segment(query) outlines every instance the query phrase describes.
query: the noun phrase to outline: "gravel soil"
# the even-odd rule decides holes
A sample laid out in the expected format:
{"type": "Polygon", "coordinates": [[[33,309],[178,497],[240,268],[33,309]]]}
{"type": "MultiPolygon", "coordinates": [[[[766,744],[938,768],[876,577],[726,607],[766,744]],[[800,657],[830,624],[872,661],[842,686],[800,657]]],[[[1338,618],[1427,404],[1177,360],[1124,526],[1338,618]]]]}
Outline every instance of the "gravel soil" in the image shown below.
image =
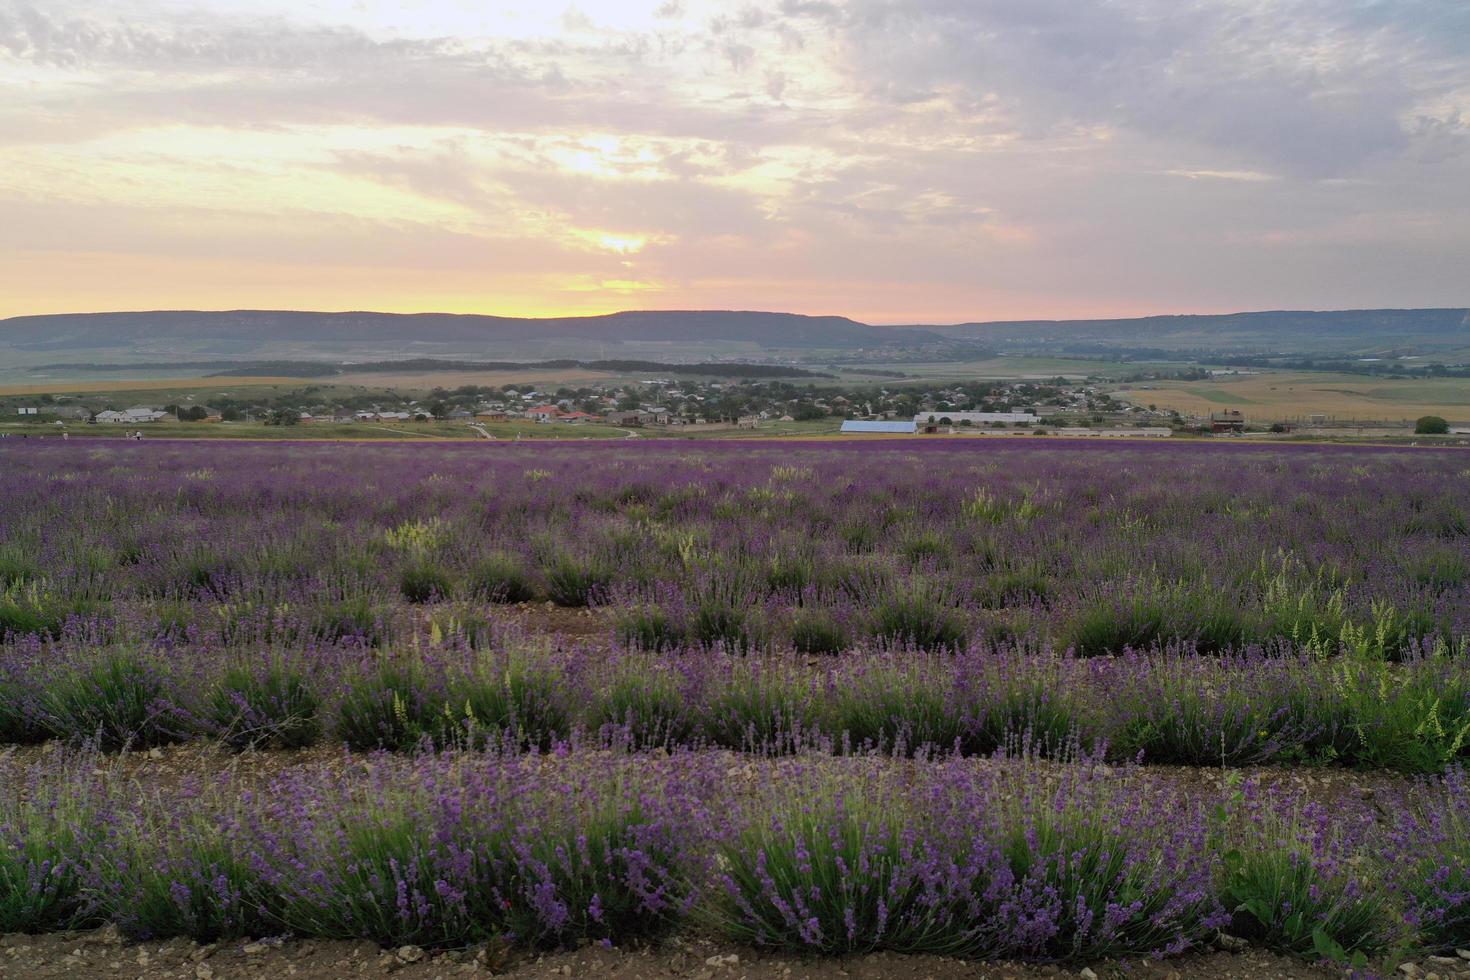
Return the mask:
{"type": "MultiPolygon", "coordinates": [[[[498,975],[516,978],[595,977],[625,980],[644,978],[688,978],[692,980],[943,980],[947,978],[1011,978],[1015,980],[1068,977],[1236,980],[1333,978],[1342,972],[1257,950],[1202,953],[1168,960],[1100,963],[1081,973],[1077,967],[963,962],[940,957],[879,954],[840,960],[803,959],[695,939],[678,940],[654,949],[627,950],[592,947],[541,956],[485,950],[432,954],[414,947],[386,951],[368,942],[303,941],[232,943],[204,946],[184,940],[132,944],[108,929],[81,933],[0,936],[0,976],[20,978],[136,978],[140,980],[234,980],[238,978],[280,978],[391,977],[412,980],[498,975]]],[[[1461,976],[1470,976],[1470,960],[1461,960],[1461,976]]],[[[1439,975],[1446,980],[1456,976],[1453,965],[1439,975]]]]}
{"type": "MultiPolygon", "coordinates": [[[[234,752],[217,741],[203,739],[145,750],[101,755],[74,755],[65,743],[52,741],[37,745],[11,745],[0,748],[0,782],[17,778],[36,764],[90,765],[96,773],[136,783],[151,793],[166,793],[187,784],[212,783],[228,773],[229,784],[240,790],[259,787],[292,770],[339,769],[371,765],[371,754],[352,754],[340,746],[322,745],[301,749],[234,752]]],[[[1218,795],[1231,778],[1255,778],[1265,787],[1288,789],[1323,803],[1346,799],[1373,801],[1413,783],[1412,778],[1380,771],[1364,771],[1334,767],[1253,766],[1235,770],[1176,766],[1107,769],[1118,778],[1157,777],[1200,795],[1218,795]]],[[[704,752],[724,759],[732,788],[763,784],[773,772],[793,763],[792,757],[767,758],[721,749],[704,752]]],[[[894,758],[884,761],[897,778],[930,762],[894,758]]],[[[1054,767],[1060,772],[1066,766],[1042,762],[1032,771],[1043,780],[1054,767]]],[[[978,767],[1009,765],[1000,760],[973,758],[965,763],[978,767]]],[[[460,754],[465,765],[474,765],[475,753],[460,754]]],[[[584,748],[578,752],[601,754],[609,750],[584,748]]],[[[542,765],[558,764],[549,757],[542,757],[542,765]]]]}

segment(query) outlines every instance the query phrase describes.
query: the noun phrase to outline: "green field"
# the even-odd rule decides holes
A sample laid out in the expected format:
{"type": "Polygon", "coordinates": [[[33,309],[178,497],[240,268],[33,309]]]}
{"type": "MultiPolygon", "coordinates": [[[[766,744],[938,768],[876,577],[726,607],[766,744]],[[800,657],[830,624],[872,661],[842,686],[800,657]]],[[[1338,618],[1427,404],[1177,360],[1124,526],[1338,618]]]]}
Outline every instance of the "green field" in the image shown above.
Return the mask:
{"type": "Polygon", "coordinates": [[[1048,380],[1059,376],[1071,379],[1080,379],[1088,377],[1119,378],[1151,370],[1176,370],[1188,366],[1187,362],[1116,362],[1078,358],[1027,356],[1000,356],[970,361],[897,363],[878,361],[860,364],[844,364],[831,367],[814,363],[810,366],[818,370],[830,370],[848,384],[896,384],[929,381],[1048,380]],[[856,369],[903,372],[904,378],[879,378],[852,372],[856,369]]]}
{"type": "Polygon", "coordinates": [[[1424,415],[1439,415],[1453,422],[1470,422],[1470,378],[1408,379],[1395,380],[1344,374],[1297,372],[1267,372],[1263,374],[1219,377],[1204,381],[1162,381],[1116,392],[1117,396],[1139,405],[1153,405],[1199,416],[1221,407],[1239,408],[1255,421],[1292,420],[1322,414],[1330,420],[1405,422],[1424,415]]]}

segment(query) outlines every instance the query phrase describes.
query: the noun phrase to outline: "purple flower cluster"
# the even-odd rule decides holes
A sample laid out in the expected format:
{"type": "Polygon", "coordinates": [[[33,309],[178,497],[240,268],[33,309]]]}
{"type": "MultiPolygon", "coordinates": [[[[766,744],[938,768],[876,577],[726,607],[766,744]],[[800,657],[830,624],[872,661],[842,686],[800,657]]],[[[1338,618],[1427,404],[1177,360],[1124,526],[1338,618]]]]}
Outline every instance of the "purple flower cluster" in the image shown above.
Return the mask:
{"type": "Polygon", "coordinates": [[[457,623],[472,633],[488,602],[542,595],[564,604],[613,603],[626,637],[656,648],[794,646],[809,652],[839,651],[864,643],[942,648],[975,641],[1072,648],[1086,656],[1177,643],[1206,653],[1280,641],[1395,658],[1417,643],[1456,649],[1470,630],[1470,499],[1459,454],[1316,447],[913,445],[374,446],[216,445],[193,443],[106,446],[37,443],[5,447],[0,475],[0,630],[10,634],[84,632],[96,639],[306,643],[350,637],[382,646],[422,633],[422,605],[458,604],[457,623]]]}
{"type": "Polygon", "coordinates": [[[1095,658],[979,646],[942,654],[875,648],[831,659],[776,652],[738,657],[699,648],[678,655],[596,645],[550,649],[543,640],[503,630],[489,650],[451,636],[408,653],[387,653],[348,643],[298,649],[155,645],[100,649],[73,640],[20,642],[0,651],[0,739],[19,742],[58,737],[114,750],[211,735],[238,747],[298,747],[324,740],[360,749],[414,749],[426,741],[446,747],[587,745],[717,747],[770,755],[806,750],[985,756],[1025,739],[1045,753],[1079,743],[1116,761],[1220,766],[1323,762],[1432,774],[1470,755],[1470,660],[1445,656],[1413,656],[1399,664],[1286,650],[1199,657],[1185,650],[1095,658]]]}
{"type": "Polygon", "coordinates": [[[1463,772],[1403,789],[1391,799],[1318,802],[1244,782],[1214,794],[1171,778],[1089,760],[1046,762],[1033,756],[915,766],[883,757],[806,756],[761,761],[720,753],[639,754],[563,752],[351,757],[249,786],[219,782],[142,793],[134,783],[92,774],[98,760],[82,756],[6,784],[0,809],[0,932],[113,921],[137,936],[187,935],[203,940],[283,933],[450,947],[501,938],[537,948],[591,939],[624,942],[701,922],[736,940],[815,953],[888,950],[1052,961],[1179,953],[1226,927],[1268,945],[1317,956],[1374,955],[1396,944],[1441,948],[1470,939],[1463,875],[1470,837],[1463,772]]]}

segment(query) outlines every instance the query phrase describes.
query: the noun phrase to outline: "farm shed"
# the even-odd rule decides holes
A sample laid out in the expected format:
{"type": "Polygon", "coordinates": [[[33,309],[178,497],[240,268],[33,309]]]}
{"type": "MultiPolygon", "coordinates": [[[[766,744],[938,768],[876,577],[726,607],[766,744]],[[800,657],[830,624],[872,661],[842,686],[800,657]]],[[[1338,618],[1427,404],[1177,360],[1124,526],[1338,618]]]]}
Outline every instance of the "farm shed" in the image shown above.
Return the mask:
{"type": "Polygon", "coordinates": [[[1246,418],[1243,413],[1237,410],[1228,410],[1220,412],[1212,413],[1210,417],[1210,425],[1211,431],[1216,433],[1225,432],[1243,432],[1246,426],[1246,418]]]}
{"type": "Polygon", "coordinates": [[[842,422],[841,434],[885,433],[892,434],[914,434],[917,430],[917,424],[912,421],[903,422],[899,421],[863,421],[850,420],[842,422]]]}

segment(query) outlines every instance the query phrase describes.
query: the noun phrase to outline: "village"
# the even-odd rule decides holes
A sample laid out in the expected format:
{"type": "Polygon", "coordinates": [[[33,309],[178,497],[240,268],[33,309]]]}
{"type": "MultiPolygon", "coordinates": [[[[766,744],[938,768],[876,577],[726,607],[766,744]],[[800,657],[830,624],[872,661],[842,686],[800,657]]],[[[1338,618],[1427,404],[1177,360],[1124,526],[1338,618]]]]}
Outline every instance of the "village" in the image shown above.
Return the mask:
{"type": "MultiPolygon", "coordinates": [[[[370,388],[312,382],[258,389],[221,380],[217,388],[173,392],[173,400],[129,405],[119,401],[126,393],[86,392],[0,397],[0,425],[6,430],[35,425],[50,431],[93,425],[140,435],[164,422],[169,434],[226,435],[274,431],[274,427],[342,427],[315,433],[314,438],[354,438],[392,433],[441,438],[631,438],[639,436],[838,435],[845,437],[951,436],[990,437],[1041,435],[1101,439],[1159,439],[1173,436],[1381,438],[1424,432],[1410,418],[1367,422],[1307,411],[1253,413],[1227,406],[1186,408],[1142,402],[1167,393],[1146,384],[1103,377],[954,381],[868,379],[822,382],[769,379],[610,378],[605,380],[431,387],[431,373],[418,386],[370,388]]],[[[1466,436],[1470,429],[1448,424],[1443,435],[1466,436]]]]}
{"type": "Polygon", "coordinates": [[[474,424],[526,422],[567,426],[600,425],[624,429],[675,429],[686,427],[757,429],[776,423],[829,421],[842,432],[905,431],[934,434],[941,431],[1000,430],[1041,426],[1086,428],[1102,424],[1126,426],[1131,430],[1163,429],[1181,420],[1177,413],[1158,411],[1117,400],[1096,383],[1069,380],[886,384],[818,385],[769,380],[725,381],[653,379],[634,382],[548,386],[465,386],[417,391],[364,391],[315,385],[269,397],[250,398],[235,392],[180,397],[176,403],[121,406],[105,395],[44,395],[39,400],[13,399],[12,413],[28,421],[79,422],[103,425],[150,425],[162,422],[238,423],[255,422],[281,426],[409,422],[474,424]]]}

